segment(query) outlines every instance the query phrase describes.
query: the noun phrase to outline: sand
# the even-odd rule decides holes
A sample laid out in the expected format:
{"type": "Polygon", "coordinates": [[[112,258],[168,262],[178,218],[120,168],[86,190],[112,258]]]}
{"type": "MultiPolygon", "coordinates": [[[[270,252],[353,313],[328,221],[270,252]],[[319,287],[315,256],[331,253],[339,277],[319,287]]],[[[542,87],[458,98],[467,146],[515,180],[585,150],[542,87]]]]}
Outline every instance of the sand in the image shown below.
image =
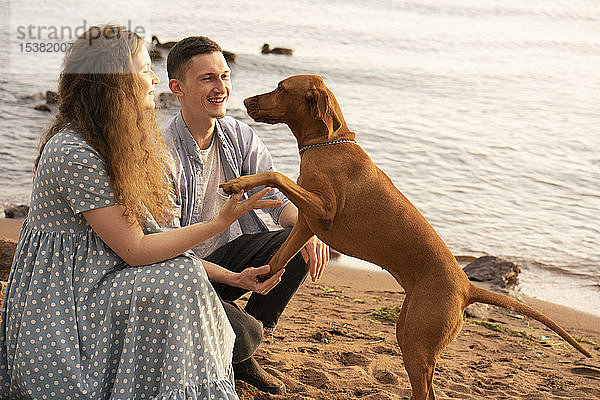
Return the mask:
{"type": "MultiPolygon", "coordinates": [[[[333,263],[327,269],[322,279],[315,283],[307,281],[286,309],[273,336],[266,339],[257,352],[257,359],[270,372],[284,381],[287,387],[284,395],[271,395],[260,392],[242,382],[236,382],[241,399],[410,399],[410,387],[401,354],[395,340],[393,322],[376,318],[372,313],[382,314],[382,307],[399,307],[403,298],[403,290],[387,272],[368,272],[333,263]]],[[[441,355],[434,380],[438,399],[600,399],[600,318],[534,299],[524,298],[526,302],[547,314],[575,337],[583,339],[583,344],[596,358],[586,358],[552,332],[536,321],[490,306],[487,319],[467,318],[460,334],[441,355]]]]}
{"type": "Polygon", "coordinates": [[[0,238],[3,237],[14,240],[18,240],[19,235],[24,219],[18,219],[0,218],[0,238]]]}
{"type": "MultiPolygon", "coordinates": [[[[266,394],[240,381],[236,382],[241,399],[298,399],[340,400],[351,399],[409,399],[411,391],[401,354],[395,340],[393,322],[384,318],[387,310],[399,306],[403,299],[403,290],[386,271],[376,272],[350,268],[341,263],[332,262],[327,268],[323,277],[317,282],[306,281],[286,309],[274,334],[266,338],[255,356],[267,370],[285,382],[287,391],[281,395],[266,394]]],[[[557,305],[530,298],[521,299],[548,315],[575,337],[581,339],[584,346],[594,354],[594,359],[586,358],[552,332],[536,321],[493,307],[484,306],[485,318],[467,318],[460,334],[441,355],[434,380],[438,399],[600,399],[600,318],[557,305]]],[[[0,218],[0,237],[17,238],[21,221],[0,218]]]]}

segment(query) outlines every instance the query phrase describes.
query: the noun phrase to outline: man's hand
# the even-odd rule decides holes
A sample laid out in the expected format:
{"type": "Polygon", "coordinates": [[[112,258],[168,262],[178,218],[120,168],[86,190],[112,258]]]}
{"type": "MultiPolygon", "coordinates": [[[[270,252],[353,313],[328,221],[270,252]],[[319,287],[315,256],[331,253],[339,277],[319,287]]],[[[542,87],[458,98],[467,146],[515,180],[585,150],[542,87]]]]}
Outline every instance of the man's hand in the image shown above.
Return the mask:
{"type": "Polygon", "coordinates": [[[268,265],[256,268],[248,268],[244,270],[237,275],[237,281],[231,285],[234,286],[252,291],[264,295],[268,293],[272,289],[281,281],[281,277],[285,270],[283,269],[280,270],[266,280],[261,282],[260,277],[267,275],[272,268],[268,265]]]}
{"type": "Polygon", "coordinates": [[[304,260],[310,267],[310,273],[312,281],[314,282],[321,277],[330,259],[330,251],[328,246],[315,236],[313,236],[301,251],[302,256],[304,260]]]}

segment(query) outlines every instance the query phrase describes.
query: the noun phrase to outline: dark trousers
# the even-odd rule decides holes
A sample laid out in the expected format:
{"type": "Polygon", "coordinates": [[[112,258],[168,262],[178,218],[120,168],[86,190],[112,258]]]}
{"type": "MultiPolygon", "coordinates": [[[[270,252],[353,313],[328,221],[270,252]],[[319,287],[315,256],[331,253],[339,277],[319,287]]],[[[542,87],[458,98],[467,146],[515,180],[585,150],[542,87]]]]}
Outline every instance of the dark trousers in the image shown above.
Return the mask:
{"type": "Polygon", "coordinates": [[[263,333],[263,328],[261,322],[257,320],[241,309],[235,302],[222,300],[222,304],[226,313],[230,323],[236,336],[233,349],[233,356],[232,360],[234,364],[245,361],[252,356],[262,341],[263,333]]]}
{"type": "MultiPolygon", "coordinates": [[[[221,247],[204,259],[234,272],[240,272],[249,267],[259,267],[267,264],[289,235],[291,227],[283,230],[243,235],[221,247]]],[[[288,264],[279,284],[266,295],[261,295],[257,293],[252,293],[245,308],[246,312],[261,322],[266,329],[275,327],[283,311],[299,287],[305,281],[309,269],[299,252],[288,264]]],[[[232,301],[247,293],[247,290],[218,283],[212,283],[215,289],[223,301],[232,301]]]]}

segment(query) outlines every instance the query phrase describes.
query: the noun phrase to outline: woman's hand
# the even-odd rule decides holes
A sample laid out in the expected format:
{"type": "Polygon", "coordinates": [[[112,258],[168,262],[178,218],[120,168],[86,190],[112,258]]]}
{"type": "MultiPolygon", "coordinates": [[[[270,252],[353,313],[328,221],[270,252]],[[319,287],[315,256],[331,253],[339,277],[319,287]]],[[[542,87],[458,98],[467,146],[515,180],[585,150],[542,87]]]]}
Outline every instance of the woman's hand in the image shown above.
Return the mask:
{"type": "Polygon", "coordinates": [[[268,293],[272,289],[281,281],[281,277],[284,271],[283,269],[264,280],[263,278],[268,276],[272,268],[268,265],[256,268],[249,267],[238,273],[230,271],[218,265],[203,259],[201,261],[211,282],[216,282],[225,284],[229,286],[237,287],[263,295],[268,293]]]}
{"type": "Polygon", "coordinates": [[[243,190],[231,196],[227,203],[223,206],[219,213],[212,221],[216,223],[224,229],[230,225],[248,211],[256,209],[272,208],[282,206],[282,200],[260,200],[271,190],[269,187],[265,187],[264,189],[245,200],[241,201],[244,192],[243,190]]]}
{"type": "Polygon", "coordinates": [[[232,285],[264,295],[268,293],[272,289],[281,281],[281,277],[284,273],[284,269],[280,270],[266,280],[263,281],[261,278],[268,274],[272,268],[268,265],[256,268],[248,268],[237,274],[236,282],[232,285]]]}

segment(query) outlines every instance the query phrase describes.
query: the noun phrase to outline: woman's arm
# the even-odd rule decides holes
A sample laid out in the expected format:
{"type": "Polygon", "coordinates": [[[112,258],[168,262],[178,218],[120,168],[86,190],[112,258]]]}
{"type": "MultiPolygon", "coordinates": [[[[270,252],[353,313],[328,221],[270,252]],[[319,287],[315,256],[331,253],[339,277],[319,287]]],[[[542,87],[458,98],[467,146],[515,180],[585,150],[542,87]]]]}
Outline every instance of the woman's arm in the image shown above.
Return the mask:
{"type": "Polygon", "coordinates": [[[124,207],[120,205],[114,205],[82,212],[82,214],[92,228],[107,245],[128,264],[133,266],[146,265],[166,260],[177,256],[221,232],[249,210],[281,206],[281,201],[275,200],[260,200],[270,189],[265,188],[248,199],[240,202],[243,193],[235,194],[223,207],[218,215],[211,221],[204,223],[199,223],[176,229],[144,235],[141,227],[136,223],[130,223],[124,213],[124,207]]]}

